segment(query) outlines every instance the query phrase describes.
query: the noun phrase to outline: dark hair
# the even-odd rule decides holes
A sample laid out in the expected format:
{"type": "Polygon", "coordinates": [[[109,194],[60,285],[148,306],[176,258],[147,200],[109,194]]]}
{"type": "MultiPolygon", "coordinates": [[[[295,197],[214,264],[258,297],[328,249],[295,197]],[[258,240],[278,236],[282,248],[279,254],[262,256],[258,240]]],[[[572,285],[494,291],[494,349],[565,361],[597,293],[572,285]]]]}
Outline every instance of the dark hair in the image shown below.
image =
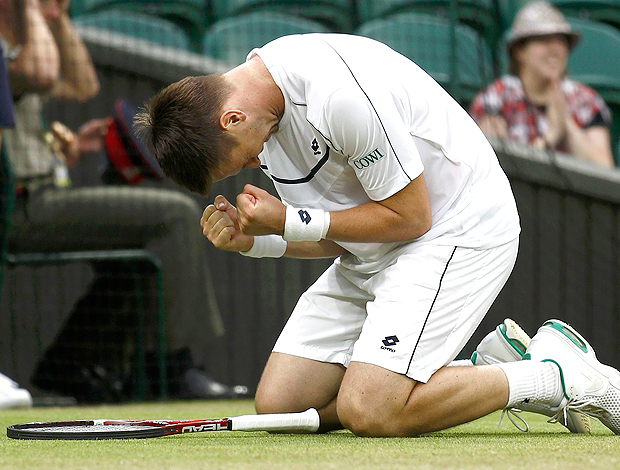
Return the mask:
{"type": "Polygon", "coordinates": [[[228,154],[235,141],[225,133],[219,124],[220,113],[231,88],[220,73],[196,77],[187,77],[166,87],[150,99],[142,112],[138,113],[134,119],[136,131],[144,143],[157,160],[164,173],[178,184],[192,191],[203,195],[209,192],[212,182],[211,173],[228,154]]]}

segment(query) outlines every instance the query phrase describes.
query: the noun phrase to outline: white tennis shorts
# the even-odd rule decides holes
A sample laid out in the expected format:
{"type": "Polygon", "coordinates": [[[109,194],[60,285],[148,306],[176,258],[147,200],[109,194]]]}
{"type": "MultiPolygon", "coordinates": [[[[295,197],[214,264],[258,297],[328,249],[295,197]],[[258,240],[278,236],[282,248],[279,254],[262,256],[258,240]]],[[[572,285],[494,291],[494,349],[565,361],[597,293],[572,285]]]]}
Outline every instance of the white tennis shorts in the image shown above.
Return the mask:
{"type": "Polygon", "coordinates": [[[325,362],[344,364],[345,368],[352,361],[370,363],[407,376],[419,382],[427,382],[432,374],[455,359],[479,325],[507,280],[515,264],[518,248],[518,238],[511,242],[495,248],[480,250],[459,247],[415,244],[392,265],[375,274],[362,274],[346,269],[336,262],[302,295],[274,347],[273,351],[325,362]]]}

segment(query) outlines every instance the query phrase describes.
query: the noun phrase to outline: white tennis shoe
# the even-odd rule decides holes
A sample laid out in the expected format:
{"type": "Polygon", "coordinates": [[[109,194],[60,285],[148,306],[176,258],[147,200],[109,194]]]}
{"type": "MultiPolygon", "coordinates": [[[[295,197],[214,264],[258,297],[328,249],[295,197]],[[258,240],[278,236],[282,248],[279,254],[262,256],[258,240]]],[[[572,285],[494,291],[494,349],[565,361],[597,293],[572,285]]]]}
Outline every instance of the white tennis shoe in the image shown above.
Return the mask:
{"type": "MultiPolygon", "coordinates": [[[[559,421],[567,425],[568,415],[572,412],[582,413],[599,419],[602,423],[616,434],[620,434],[620,372],[609,366],[600,363],[597,359],[594,351],[587,341],[569,325],[559,320],[552,319],[544,323],[531,341],[524,359],[554,362],[559,368],[564,397],[558,405],[550,408],[554,413],[550,421],[559,421]]],[[[529,411],[528,404],[524,403],[522,409],[529,411]]]]}
{"type": "Polygon", "coordinates": [[[517,361],[522,359],[530,342],[530,337],[516,322],[508,318],[501,323],[481,341],[471,357],[471,362],[475,365],[489,365],[507,362],[517,361]]]}
{"type": "MultiPolygon", "coordinates": [[[[531,341],[530,337],[514,320],[507,318],[501,323],[481,341],[471,357],[471,362],[475,365],[490,365],[507,362],[522,360],[531,341]]],[[[577,411],[568,410],[562,423],[573,433],[591,433],[590,417],[577,411]]],[[[535,402],[522,405],[522,410],[543,414],[553,419],[556,414],[556,410],[545,404],[535,402]]],[[[510,413],[515,413],[515,408],[507,410],[510,421],[520,430],[527,431],[529,427],[522,417],[515,415],[525,425],[525,429],[514,420],[510,413]]]]}
{"type": "Polygon", "coordinates": [[[33,402],[30,392],[25,389],[19,388],[19,385],[8,377],[0,373],[0,409],[20,407],[31,407],[33,402]]]}

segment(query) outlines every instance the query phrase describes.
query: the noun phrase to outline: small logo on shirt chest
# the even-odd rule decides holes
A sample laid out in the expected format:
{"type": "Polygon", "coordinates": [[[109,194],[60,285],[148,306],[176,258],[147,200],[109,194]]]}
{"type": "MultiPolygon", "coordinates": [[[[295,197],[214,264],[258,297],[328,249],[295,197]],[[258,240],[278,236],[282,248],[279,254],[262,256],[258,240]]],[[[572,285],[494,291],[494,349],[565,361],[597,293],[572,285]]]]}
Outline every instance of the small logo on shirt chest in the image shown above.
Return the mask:
{"type": "Polygon", "coordinates": [[[358,159],[353,161],[353,165],[358,169],[362,170],[374,164],[381,159],[386,155],[384,151],[379,146],[367,155],[358,159]]]}
{"type": "Polygon", "coordinates": [[[319,144],[316,138],[314,138],[311,143],[311,146],[310,146],[315,156],[316,155],[321,154],[321,152],[319,144]]]}

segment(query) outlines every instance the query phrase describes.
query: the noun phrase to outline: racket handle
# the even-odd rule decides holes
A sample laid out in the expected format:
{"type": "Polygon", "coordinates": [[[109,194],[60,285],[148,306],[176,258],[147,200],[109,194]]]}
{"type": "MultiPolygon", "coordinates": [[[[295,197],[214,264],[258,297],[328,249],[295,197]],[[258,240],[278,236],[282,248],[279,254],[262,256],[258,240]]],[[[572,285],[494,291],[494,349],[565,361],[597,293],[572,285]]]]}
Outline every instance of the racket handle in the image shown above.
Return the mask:
{"type": "Polygon", "coordinates": [[[297,413],[265,414],[259,415],[244,415],[231,418],[232,423],[231,430],[236,431],[302,431],[315,432],[318,430],[320,422],[318,411],[314,407],[303,412],[297,413]]]}

